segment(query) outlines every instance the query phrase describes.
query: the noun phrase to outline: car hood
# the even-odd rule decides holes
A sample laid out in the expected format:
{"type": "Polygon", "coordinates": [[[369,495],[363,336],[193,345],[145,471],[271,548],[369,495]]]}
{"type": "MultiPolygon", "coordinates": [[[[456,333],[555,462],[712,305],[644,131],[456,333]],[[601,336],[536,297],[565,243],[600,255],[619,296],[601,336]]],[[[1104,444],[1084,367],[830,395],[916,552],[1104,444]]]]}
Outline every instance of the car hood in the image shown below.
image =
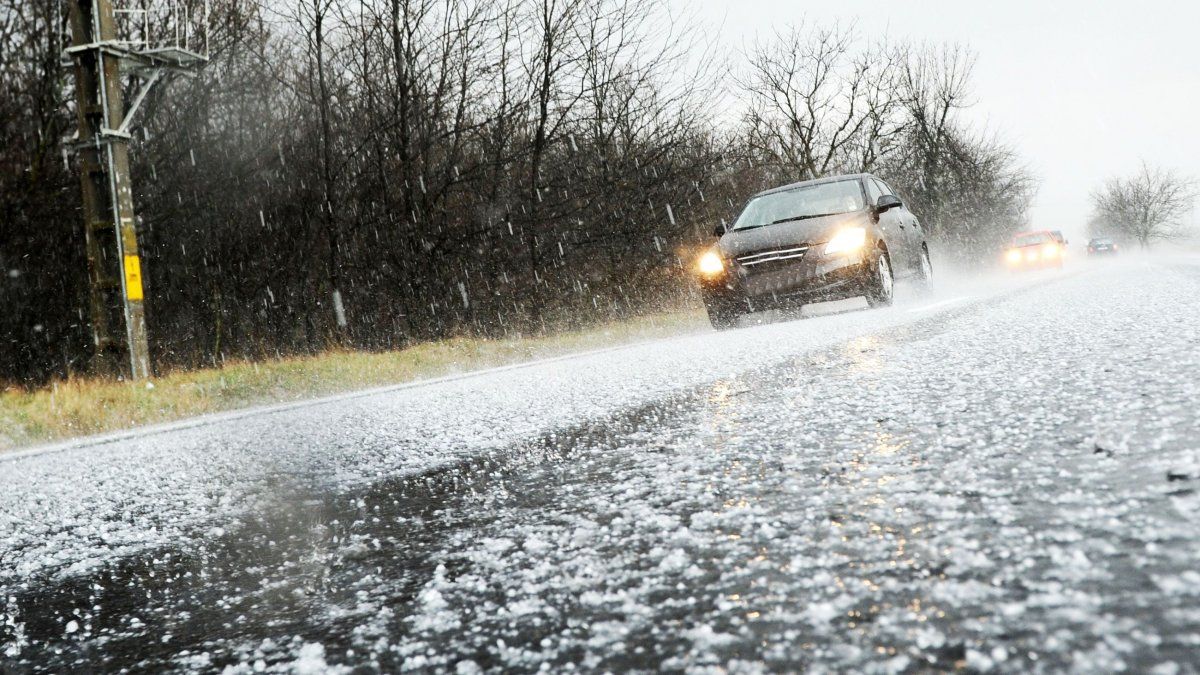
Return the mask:
{"type": "Polygon", "coordinates": [[[838,229],[849,225],[868,226],[870,221],[866,212],[853,212],[843,214],[776,224],[742,230],[729,231],[721,237],[718,246],[723,255],[728,258],[734,258],[754,253],[790,247],[820,244],[829,241],[838,229]]]}

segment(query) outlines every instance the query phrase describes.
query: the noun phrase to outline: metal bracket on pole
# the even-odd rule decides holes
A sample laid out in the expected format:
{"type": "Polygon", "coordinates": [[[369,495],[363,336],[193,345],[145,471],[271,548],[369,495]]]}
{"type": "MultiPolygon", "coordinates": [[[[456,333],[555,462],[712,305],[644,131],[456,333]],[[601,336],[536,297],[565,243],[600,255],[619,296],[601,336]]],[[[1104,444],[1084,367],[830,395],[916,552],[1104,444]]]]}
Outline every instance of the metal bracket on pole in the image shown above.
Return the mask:
{"type": "Polygon", "coordinates": [[[151,90],[164,76],[164,70],[159,69],[154,71],[149,78],[142,85],[138,93],[132,102],[120,127],[116,132],[129,137],[133,122],[136,115],[145,99],[151,90]]]}

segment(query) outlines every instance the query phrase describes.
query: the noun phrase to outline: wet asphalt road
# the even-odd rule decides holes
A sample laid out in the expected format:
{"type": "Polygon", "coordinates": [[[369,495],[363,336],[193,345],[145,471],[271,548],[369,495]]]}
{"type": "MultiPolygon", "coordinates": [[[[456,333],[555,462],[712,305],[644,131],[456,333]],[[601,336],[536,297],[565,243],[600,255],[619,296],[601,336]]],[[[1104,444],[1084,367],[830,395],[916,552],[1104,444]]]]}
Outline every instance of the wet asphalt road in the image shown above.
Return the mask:
{"type": "MultiPolygon", "coordinates": [[[[1200,264],[1131,262],[1048,277],[963,301],[938,300],[890,311],[908,315],[828,346],[791,352],[778,360],[414,474],[386,475],[347,488],[278,472],[264,482],[255,505],[234,521],[71,573],[31,574],[0,593],[0,669],[5,672],[134,671],[322,672],[624,670],[835,671],[1200,671],[1200,264]]],[[[793,321],[773,330],[821,332],[836,316],[793,321]]]]}

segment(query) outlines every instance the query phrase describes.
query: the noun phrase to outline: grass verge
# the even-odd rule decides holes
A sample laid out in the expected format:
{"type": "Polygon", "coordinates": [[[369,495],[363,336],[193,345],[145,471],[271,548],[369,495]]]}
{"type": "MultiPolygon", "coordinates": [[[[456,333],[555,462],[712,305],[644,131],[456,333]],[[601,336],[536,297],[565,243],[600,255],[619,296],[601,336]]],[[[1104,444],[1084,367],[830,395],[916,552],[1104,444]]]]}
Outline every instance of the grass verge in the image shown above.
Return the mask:
{"type": "Polygon", "coordinates": [[[377,353],[333,351],[317,355],[256,362],[229,362],[220,368],[173,372],[150,382],[131,383],[100,379],[74,378],[32,391],[0,390],[0,452],[36,444],[175,420],[255,405],[301,400],[320,396],[459,373],[671,335],[707,326],[702,312],[680,312],[606,324],[586,330],[525,338],[505,339],[457,338],[415,345],[402,350],[377,353]]]}

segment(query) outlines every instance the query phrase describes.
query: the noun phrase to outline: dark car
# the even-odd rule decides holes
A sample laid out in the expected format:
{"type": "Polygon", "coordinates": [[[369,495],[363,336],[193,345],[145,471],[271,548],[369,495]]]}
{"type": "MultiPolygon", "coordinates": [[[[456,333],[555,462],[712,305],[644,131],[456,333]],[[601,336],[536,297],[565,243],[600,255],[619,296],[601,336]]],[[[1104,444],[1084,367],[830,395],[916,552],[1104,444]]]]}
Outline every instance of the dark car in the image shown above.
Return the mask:
{"type": "Polygon", "coordinates": [[[1094,238],[1088,241],[1087,249],[1088,255],[1093,256],[1117,255],[1119,251],[1119,247],[1112,239],[1104,238],[1094,238]]]}
{"type": "Polygon", "coordinates": [[[699,259],[698,270],[702,293],[710,321],[718,330],[733,326],[740,314],[774,308],[796,308],[805,303],[865,296],[872,308],[892,303],[895,280],[908,277],[926,281],[933,274],[925,237],[918,220],[889,186],[874,176],[862,174],[838,176],[793,184],[764,191],[751,198],[733,224],[717,228],[719,242],[699,259]]]}

